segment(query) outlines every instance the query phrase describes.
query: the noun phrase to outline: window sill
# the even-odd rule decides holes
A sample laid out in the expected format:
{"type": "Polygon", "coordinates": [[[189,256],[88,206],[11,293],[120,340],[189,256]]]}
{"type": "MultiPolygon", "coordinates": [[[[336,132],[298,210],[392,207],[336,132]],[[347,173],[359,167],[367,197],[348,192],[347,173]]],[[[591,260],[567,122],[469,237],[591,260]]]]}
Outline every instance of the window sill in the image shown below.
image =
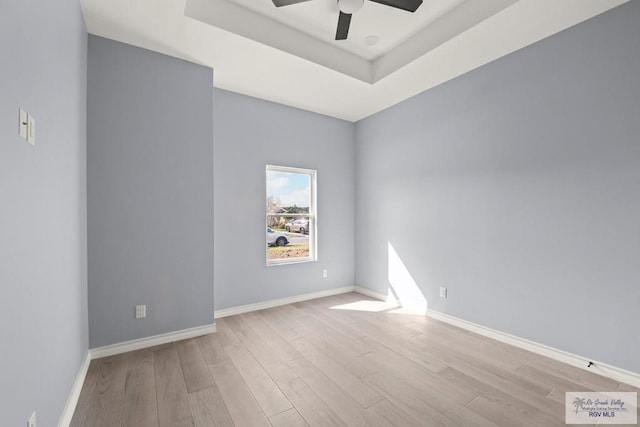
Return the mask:
{"type": "Polygon", "coordinates": [[[268,261],[266,265],[268,267],[285,265],[296,264],[315,262],[317,261],[317,259],[307,258],[302,258],[298,259],[294,259],[296,260],[288,259],[281,259],[268,261]]]}

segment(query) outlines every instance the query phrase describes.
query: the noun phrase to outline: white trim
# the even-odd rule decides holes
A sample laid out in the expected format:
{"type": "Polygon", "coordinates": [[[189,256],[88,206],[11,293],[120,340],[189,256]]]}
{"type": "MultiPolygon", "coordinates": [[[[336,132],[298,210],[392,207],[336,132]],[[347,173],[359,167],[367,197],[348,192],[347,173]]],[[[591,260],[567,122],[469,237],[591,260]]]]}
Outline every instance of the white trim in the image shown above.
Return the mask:
{"type": "Polygon", "coordinates": [[[353,291],[363,295],[368,296],[372,298],[387,302],[395,303],[401,305],[399,300],[389,294],[386,295],[363,287],[358,286],[354,286],[353,291]]]}
{"type": "Polygon", "coordinates": [[[214,318],[221,318],[270,308],[289,304],[313,299],[335,295],[354,291],[354,286],[346,286],[344,287],[334,288],[322,291],[304,294],[256,303],[222,309],[214,311],[214,318]]]}
{"type": "Polygon", "coordinates": [[[90,349],[89,353],[91,360],[114,355],[167,343],[191,338],[216,332],[215,322],[214,324],[191,328],[159,335],[123,342],[96,348],[90,349]]]}
{"type": "Polygon", "coordinates": [[[78,401],[88,370],[91,360],[123,353],[162,344],[181,340],[191,338],[216,332],[215,322],[214,324],[187,329],[159,335],[114,344],[88,350],[87,354],[81,366],[62,414],[57,427],[65,427],[69,426],[76,408],[78,401]]]}
{"type": "MultiPolygon", "coordinates": [[[[301,257],[290,259],[282,259],[268,260],[268,245],[266,246],[265,257],[266,267],[279,265],[283,265],[306,262],[313,262],[317,261],[318,232],[317,221],[317,170],[295,167],[272,165],[267,164],[265,167],[265,198],[269,198],[269,172],[295,173],[309,176],[310,184],[310,190],[309,211],[307,215],[309,224],[308,228],[312,229],[306,231],[309,238],[309,255],[306,257],[301,257]]],[[[287,214],[272,214],[265,211],[265,218],[272,216],[287,216],[287,214]]]]}
{"type": "MultiPolygon", "coordinates": [[[[435,319],[501,342],[547,357],[566,364],[586,370],[635,387],[640,387],[640,374],[580,356],[542,344],[487,327],[440,312],[428,309],[426,315],[435,319]],[[591,367],[587,369],[588,361],[594,362],[591,367]]],[[[364,288],[355,285],[354,291],[370,297],[385,301],[397,301],[392,297],[364,288]]]]}
{"type": "Polygon", "coordinates": [[[58,423],[58,427],[68,427],[71,421],[76,408],[81,391],[87,374],[91,359],[88,351],[87,354],[82,362],[69,396],[58,423]]]}
{"type": "MultiPolygon", "coordinates": [[[[575,366],[636,387],[640,387],[640,374],[632,372],[557,349],[496,330],[443,313],[428,309],[426,315],[435,319],[501,342],[575,366]],[[588,360],[595,363],[591,368],[586,368],[588,360]]],[[[78,400],[88,369],[91,360],[166,343],[190,338],[216,332],[215,323],[213,324],[115,344],[89,350],[81,366],[58,424],[59,427],[64,427],[68,426],[75,411],[78,400]]],[[[322,291],[229,308],[215,311],[215,318],[220,318],[312,299],[352,292],[356,292],[383,301],[400,303],[397,299],[390,295],[386,295],[360,286],[347,286],[322,291]]]]}
{"type": "Polygon", "coordinates": [[[427,310],[427,316],[495,340],[565,363],[569,365],[583,369],[636,387],[640,387],[640,374],[629,371],[555,348],[513,335],[490,328],[440,312],[432,310],[427,310]],[[587,366],[589,361],[594,363],[589,369],[587,366]]]}

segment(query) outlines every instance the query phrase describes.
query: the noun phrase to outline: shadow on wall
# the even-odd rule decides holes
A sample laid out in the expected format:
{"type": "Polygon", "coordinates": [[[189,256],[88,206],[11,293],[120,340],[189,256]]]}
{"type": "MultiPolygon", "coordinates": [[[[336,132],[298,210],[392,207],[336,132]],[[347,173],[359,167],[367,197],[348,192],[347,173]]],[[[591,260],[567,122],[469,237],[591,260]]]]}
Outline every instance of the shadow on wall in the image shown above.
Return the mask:
{"type": "Polygon", "coordinates": [[[426,298],[391,243],[392,242],[388,242],[388,279],[389,283],[388,296],[397,300],[402,307],[422,312],[426,312],[428,307],[428,303],[426,298]]]}

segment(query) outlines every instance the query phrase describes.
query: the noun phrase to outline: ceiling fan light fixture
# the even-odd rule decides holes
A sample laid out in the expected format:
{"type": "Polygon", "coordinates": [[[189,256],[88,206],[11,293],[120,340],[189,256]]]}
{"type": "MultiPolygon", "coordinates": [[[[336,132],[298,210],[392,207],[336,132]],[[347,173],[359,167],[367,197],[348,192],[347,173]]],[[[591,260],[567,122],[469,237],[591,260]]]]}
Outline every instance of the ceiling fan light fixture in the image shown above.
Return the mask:
{"type": "Polygon", "coordinates": [[[342,12],[346,14],[352,14],[356,12],[363,6],[364,0],[337,0],[339,9],[342,12]]]}

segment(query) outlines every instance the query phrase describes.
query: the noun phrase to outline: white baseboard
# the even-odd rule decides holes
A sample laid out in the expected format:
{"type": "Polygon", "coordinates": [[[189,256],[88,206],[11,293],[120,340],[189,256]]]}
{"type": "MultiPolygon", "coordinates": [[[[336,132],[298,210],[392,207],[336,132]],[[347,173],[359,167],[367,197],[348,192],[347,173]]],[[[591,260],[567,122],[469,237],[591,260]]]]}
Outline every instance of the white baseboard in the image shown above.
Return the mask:
{"type": "Polygon", "coordinates": [[[139,339],[114,344],[97,348],[90,349],[89,353],[91,360],[114,355],[167,343],[191,338],[216,332],[215,324],[212,324],[168,333],[139,339]]]}
{"type": "MultiPolygon", "coordinates": [[[[216,332],[215,322],[213,325],[208,325],[130,341],[118,343],[89,350],[78,374],[58,425],[60,427],[67,427],[72,419],[88,369],[91,360],[123,353],[140,349],[208,334],[216,332]]],[[[219,318],[273,307],[312,299],[350,292],[354,290],[353,285],[312,293],[305,294],[253,304],[246,305],[215,311],[214,317],[219,318]]]]}
{"type": "MultiPolygon", "coordinates": [[[[79,372],[59,423],[58,427],[67,427],[74,413],[83,384],[86,376],[90,361],[96,359],[167,343],[195,337],[216,332],[215,322],[214,324],[129,341],[96,348],[90,349],[79,372]]],[[[279,306],[302,301],[350,292],[354,291],[354,285],[294,296],[219,310],[214,312],[214,318],[219,318],[279,306]]]]}
{"type": "Polygon", "coordinates": [[[289,304],[308,300],[340,294],[354,291],[354,286],[346,286],[344,287],[334,288],[326,290],[283,298],[228,308],[214,311],[214,319],[240,314],[266,309],[289,304]]]}
{"type": "MultiPolygon", "coordinates": [[[[636,373],[557,349],[538,343],[432,310],[428,310],[426,314],[430,317],[495,340],[581,368],[636,387],[640,387],[640,374],[636,373]],[[591,368],[586,368],[588,360],[595,363],[591,368]]],[[[91,360],[171,342],[190,338],[216,332],[215,323],[213,324],[125,342],[97,348],[90,349],[80,368],[58,426],[63,427],[68,426],[74,413],[85,378],[91,360]]],[[[346,286],[322,291],[224,309],[215,311],[214,318],[220,318],[265,309],[302,301],[350,292],[356,292],[379,300],[401,304],[395,297],[358,286],[346,286]]]]}
{"type": "Polygon", "coordinates": [[[72,389],[58,423],[58,427],[68,427],[74,414],[78,401],[86,376],[90,363],[90,357],[88,353],[81,364],[80,368],[73,384],[72,389]]]}
{"type": "Polygon", "coordinates": [[[354,286],[353,291],[358,293],[378,300],[395,303],[401,305],[397,299],[391,295],[387,294],[388,295],[362,287],[358,286],[354,286]]]}
{"type": "MultiPolygon", "coordinates": [[[[433,318],[492,339],[568,364],[612,379],[636,387],[640,387],[640,374],[590,359],[519,337],[509,334],[440,312],[432,310],[427,310],[426,315],[433,318]],[[594,363],[589,369],[587,366],[589,361],[594,363]]],[[[381,293],[357,286],[355,286],[354,291],[370,297],[385,301],[396,301],[393,297],[381,293]]]]}
{"type": "Polygon", "coordinates": [[[493,329],[437,311],[431,310],[427,310],[427,316],[495,340],[568,364],[612,379],[621,382],[640,388],[640,374],[629,371],[585,357],[577,355],[539,343],[516,336],[493,329]],[[587,366],[589,361],[594,363],[589,369],[587,366]]]}
{"type": "Polygon", "coordinates": [[[57,427],[68,427],[71,421],[77,405],[78,401],[88,370],[91,360],[114,355],[167,343],[191,338],[216,332],[215,324],[212,324],[173,332],[115,344],[87,350],[87,355],[81,366],[62,414],[57,427]]]}

